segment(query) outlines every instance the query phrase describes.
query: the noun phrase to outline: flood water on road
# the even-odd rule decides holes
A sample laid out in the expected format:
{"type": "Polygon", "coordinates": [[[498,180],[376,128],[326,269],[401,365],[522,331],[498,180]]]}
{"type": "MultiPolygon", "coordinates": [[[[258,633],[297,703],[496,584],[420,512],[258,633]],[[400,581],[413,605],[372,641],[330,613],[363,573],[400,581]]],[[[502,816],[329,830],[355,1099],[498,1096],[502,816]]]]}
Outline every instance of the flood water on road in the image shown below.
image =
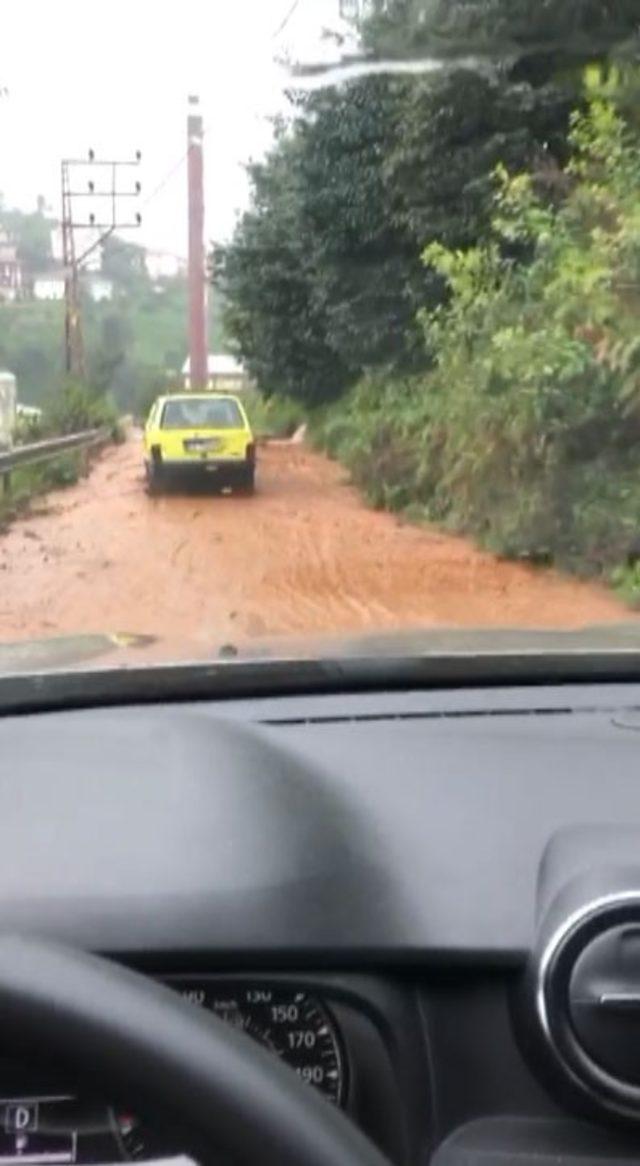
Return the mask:
{"type": "Polygon", "coordinates": [[[629,619],[624,607],[605,590],[527,566],[501,561],[462,539],[412,525],[389,514],[370,510],[346,481],[344,469],[301,445],[275,444],[261,450],[256,496],[176,493],[152,499],[145,493],[139,440],[106,450],[86,480],[37,502],[33,514],[19,520],[0,539],[0,636],[1,640],[123,630],[162,637],[171,647],[164,658],[174,658],[181,644],[207,649],[226,642],[241,643],[262,637],[295,636],[410,628],[471,627],[572,628],[629,619]]]}

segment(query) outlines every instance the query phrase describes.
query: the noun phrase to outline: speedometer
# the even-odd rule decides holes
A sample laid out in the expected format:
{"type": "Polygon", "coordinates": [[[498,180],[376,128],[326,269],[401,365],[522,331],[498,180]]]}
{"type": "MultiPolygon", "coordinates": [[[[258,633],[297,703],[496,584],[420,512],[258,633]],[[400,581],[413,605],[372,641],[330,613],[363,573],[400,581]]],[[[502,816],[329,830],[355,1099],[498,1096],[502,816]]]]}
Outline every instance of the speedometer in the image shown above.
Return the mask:
{"type": "MultiPolygon", "coordinates": [[[[224,1021],[237,1027],[287,1063],[304,1082],[320,1091],[331,1102],[340,1106],[346,1095],[346,1065],[338,1029],[327,1005],[315,995],[299,988],[272,982],[192,977],[171,977],[165,982],[192,1004],[210,1011],[224,1021]]],[[[172,1146],[170,1154],[159,1144],[154,1132],[129,1113],[113,1111],[112,1126],[123,1157],[132,1160],[174,1156],[178,1149],[172,1146]]]]}
{"type": "Polygon", "coordinates": [[[333,1103],[341,1104],[345,1097],[346,1079],[345,1064],[336,1025],[326,1005],[315,996],[305,991],[278,984],[258,982],[207,980],[173,980],[169,982],[190,1002],[211,1011],[228,1023],[234,1024],[280,1057],[308,1084],[316,1088],[333,1103]]]}
{"type": "MultiPolygon", "coordinates": [[[[234,1025],[286,1063],[307,1085],[320,1091],[332,1104],[343,1104],[346,1094],[346,1065],[339,1032],[329,1006],[315,994],[281,982],[195,977],[168,977],[166,983],[194,1005],[212,1012],[227,1024],[234,1025]]],[[[93,1163],[120,1159],[139,1162],[182,1157],[175,1132],[140,1120],[135,1111],[57,1092],[39,1095],[30,1088],[28,1094],[13,1093],[0,1101],[0,1163],[93,1163]]]]}

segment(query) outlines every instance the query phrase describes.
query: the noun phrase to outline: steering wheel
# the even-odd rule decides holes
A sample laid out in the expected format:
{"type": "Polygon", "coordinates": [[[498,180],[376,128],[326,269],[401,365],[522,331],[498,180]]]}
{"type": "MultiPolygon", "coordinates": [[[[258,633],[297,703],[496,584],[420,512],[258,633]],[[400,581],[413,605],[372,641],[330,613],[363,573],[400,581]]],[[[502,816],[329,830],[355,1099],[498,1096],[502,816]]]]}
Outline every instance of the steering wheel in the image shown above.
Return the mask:
{"type": "Polygon", "coordinates": [[[0,1030],[4,1051],[33,1055],[41,1062],[57,1064],[109,1097],[144,1113],[162,1113],[164,1126],[169,1123],[185,1130],[190,1144],[184,1148],[205,1162],[225,1156],[262,1166],[389,1166],[384,1157],[345,1116],[255,1041],[212,1015],[195,1008],[166,987],[100,957],[38,939],[8,936],[0,938],[0,1030]]]}

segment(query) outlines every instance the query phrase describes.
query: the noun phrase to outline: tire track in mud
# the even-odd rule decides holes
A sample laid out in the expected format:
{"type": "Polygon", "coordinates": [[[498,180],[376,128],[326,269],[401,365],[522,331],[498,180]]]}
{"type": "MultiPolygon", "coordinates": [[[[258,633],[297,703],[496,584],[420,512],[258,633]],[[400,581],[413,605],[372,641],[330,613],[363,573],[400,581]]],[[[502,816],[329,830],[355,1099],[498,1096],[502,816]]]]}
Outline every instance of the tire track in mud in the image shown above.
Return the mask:
{"type": "Polygon", "coordinates": [[[603,589],[494,558],[463,539],[410,525],[389,514],[371,511],[347,483],[342,468],[300,445],[275,444],[261,450],[256,497],[174,493],[151,500],[144,490],[139,440],[106,451],[85,480],[36,503],[32,514],[16,522],[0,539],[0,637],[3,641],[48,635],[126,630],[164,638],[167,657],[196,653],[230,641],[239,643],[261,637],[328,634],[403,628],[478,627],[578,628],[586,625],[630,621],[629,612],[603,589]]]}

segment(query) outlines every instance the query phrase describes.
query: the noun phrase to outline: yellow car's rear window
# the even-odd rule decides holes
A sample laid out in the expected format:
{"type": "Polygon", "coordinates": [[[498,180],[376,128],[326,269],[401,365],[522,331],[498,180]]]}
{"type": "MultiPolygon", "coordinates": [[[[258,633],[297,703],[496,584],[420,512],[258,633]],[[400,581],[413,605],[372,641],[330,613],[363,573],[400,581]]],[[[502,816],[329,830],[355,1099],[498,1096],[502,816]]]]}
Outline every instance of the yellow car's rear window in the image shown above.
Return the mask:
{"type": "Polygon", "coordinates": [[[165,403],[160,424],[161,429],[238,429],[244,427],[244,419],[236,401],[230,398],[214,399],[173,400],[165,403]]]}

